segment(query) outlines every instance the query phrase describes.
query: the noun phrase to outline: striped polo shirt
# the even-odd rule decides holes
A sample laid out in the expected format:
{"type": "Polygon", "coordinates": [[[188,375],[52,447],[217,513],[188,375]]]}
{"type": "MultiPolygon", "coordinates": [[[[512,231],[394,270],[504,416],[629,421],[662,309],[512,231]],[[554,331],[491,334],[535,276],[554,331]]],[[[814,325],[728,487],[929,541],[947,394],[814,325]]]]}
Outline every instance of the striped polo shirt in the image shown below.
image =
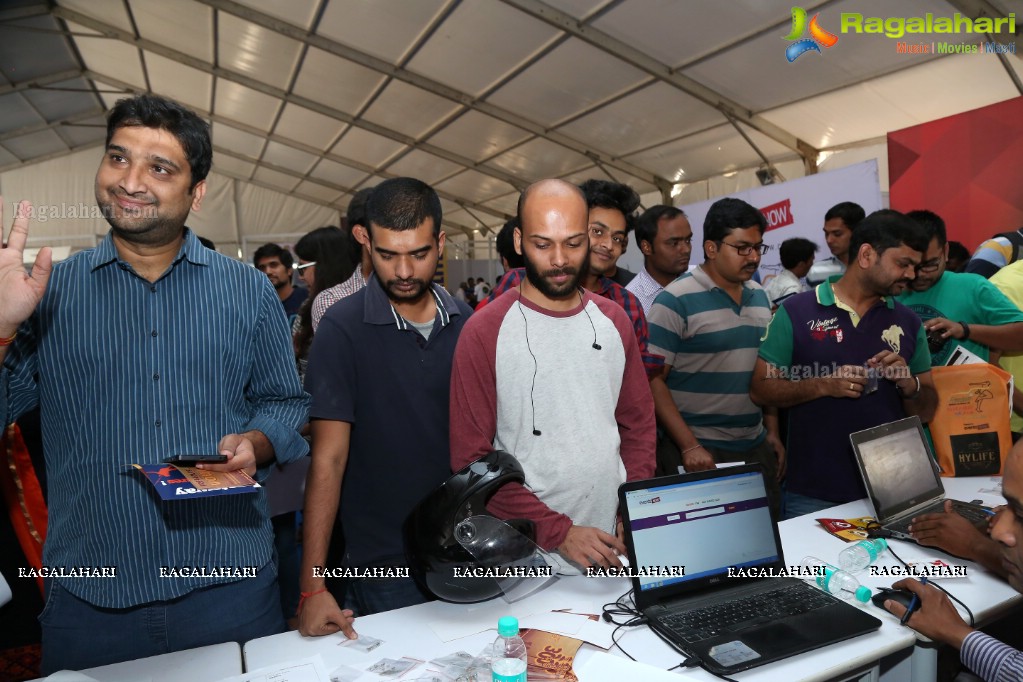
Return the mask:
{"type": "Polygon", "coordinates": [[[651,352],[663,355],[669,369],[666,382],[681,415],[702,445],[736,451],[748,450],[762,442],[766,434],[762,421],[762,410],[750,400],[749,389],[761,339],[771,319],[770,301],[761,286],[751,281],[744,283],[740,305],[736,304],[729,294],[715,284],[700,266],[674,280],[655,299],[649,314],[651,352]]]}

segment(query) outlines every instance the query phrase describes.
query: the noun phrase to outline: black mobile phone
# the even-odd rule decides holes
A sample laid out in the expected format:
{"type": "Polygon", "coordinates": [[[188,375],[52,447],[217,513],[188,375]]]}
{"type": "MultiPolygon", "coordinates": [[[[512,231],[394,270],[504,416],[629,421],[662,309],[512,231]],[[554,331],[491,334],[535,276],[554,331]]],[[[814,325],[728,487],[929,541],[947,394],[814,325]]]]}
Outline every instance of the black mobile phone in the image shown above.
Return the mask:
{"type": "Polygon", "coordinates": [[[199,463],[221,463],[227,461],[227,456],[220,454],[180,454],[173,455],[163,459],[163,463],[178,464],[183,464],[187,465],[199,463]]]}

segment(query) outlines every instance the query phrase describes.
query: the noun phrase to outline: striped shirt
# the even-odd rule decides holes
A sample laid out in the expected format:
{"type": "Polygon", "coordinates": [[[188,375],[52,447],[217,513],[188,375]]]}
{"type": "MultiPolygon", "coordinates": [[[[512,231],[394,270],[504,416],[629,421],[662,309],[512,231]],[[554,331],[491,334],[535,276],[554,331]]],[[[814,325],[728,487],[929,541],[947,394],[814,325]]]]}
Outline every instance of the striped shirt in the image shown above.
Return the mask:
{"type": "MultiPolygon", "coordinates": [[[[624,309],[630,320],[634,329],[647,376],[652,378],[660,374],[664,363],[662,357],[651,352],[649,346],[649,331],[646,317],[639,299],[632,293],[608,278],[601,276],[598,281],[598,290],[595,294],[616,303],[624,309]]],[[[481,301],[476,307],[477,311],[505,292],[519,287],[525,278],[525,268],[516,268],[506,272],[487,298],[481,301]]]]}
{"type": "Polygon", "coordinates": [[[328,309],[337,302],[357,292],[366,286],[366,280],[363,276],[361,266],[357,266],[350,278],[346,281],[324,290],[317,295],[312,303],[311,312],[313,331],[316,331],[321,320],[328,309]]]}
{"type": "Polygon", "coordinates": [[[264,492],[162,503],[130,463],[154,464],[173,454],[214,453],[222,436],[257,429],[269,437],[279,463],[301,458],[309,449],[296,429],[307,420],[308,398],[299,385],[284,311],[270,282],[261,272],[203,247],[188,229],[183,244],[168,272],[152,283],[138,276],[129,264],[119,258],[110,234],[100,245],[55,265],[46,291],[33,317],[23,324],[0,373],[0,415],[5,423],[40,405],[48,485],[49,523],[42,564],[53,568],[116,566],[116,579],[57,578],[65,589],[96,606],[121,608],[178,597],[193,590],[240,577],[161,577],[161,567],[222,569],[266,565],[274,548],[264,492]]]}
{"type": "Polygon", "coordinates": [[[1017,682],[1023,679],[1023,653],[980,631],[974,631],[964,639],[960,653],[962,663],[986,682],[1017,682]]]}
{"type": "Polygon", "coordinates": [[[763,441],[766,435],[762,422],[762,410],[750,400],[749,390],[761,338],[771,319],[770,304],[761,286],[753,282],[745,282],[740,305],[714,283],[701,266],[673,281],[656,298],[650,314],[651,351],[663,355],[669,368],[666,383],[683,418],[702,445],[734,451],[748,450],[763,441]]]}

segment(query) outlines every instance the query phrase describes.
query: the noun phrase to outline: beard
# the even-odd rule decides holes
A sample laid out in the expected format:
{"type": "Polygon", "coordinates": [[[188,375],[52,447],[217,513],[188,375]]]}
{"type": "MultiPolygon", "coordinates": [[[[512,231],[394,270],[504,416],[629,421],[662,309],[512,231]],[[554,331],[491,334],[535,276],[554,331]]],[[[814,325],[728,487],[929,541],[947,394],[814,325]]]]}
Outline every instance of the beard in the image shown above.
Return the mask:
{"type": "Polygon", "coordinates": [[[159,204],[155,200],[151,203],[129,209],[117,207],[112,192],[102,194],[97,187],[96,199],[103,216],[117,236],[128,242],[150,245],[162,245],[170,242],[182,232],[184,225],[184,217],[162,216],[158,210],[159,204]]]}
{"type": "Polygon", "coordinates": [[[566,266],[562,268],[541,272],[525,253],[524,255],[524,263],[527,278],[531,285],[547,297],[551,299],[563,299],[568,297],[576,291],[582,278],[588,271],[588,258],[583,260],[581,267],[566,266]],[[551,282],[550,278],[560,275],[568,275],[568,279],[562,283],[551,282]]]}
{"type": "Polygon", "coordinates": [[[390,300],[400,303],[413,303],[418,301],[430,292],[429,287],[430,283],[424,280],[412,278],[414,279],[391,279],[386,281],[384,286],[386,294],[390,300]]]}

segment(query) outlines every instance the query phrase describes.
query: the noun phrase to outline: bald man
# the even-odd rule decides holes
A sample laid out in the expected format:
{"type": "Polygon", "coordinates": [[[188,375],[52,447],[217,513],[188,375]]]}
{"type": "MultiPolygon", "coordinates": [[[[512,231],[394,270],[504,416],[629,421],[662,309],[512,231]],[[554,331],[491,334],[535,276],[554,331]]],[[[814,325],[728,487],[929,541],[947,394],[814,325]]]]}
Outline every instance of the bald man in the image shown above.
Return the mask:
{"type": "Polygon", "coordinates": [[[456,348],[451,383],[451,464],[456,471],[494,448],[514,453],[526,473],[525,485],[509,484],[497,491],[487,508],[499,518],[527,518],[536,523],[537,542],[543,549],[560,551],[563,573],[590,566],[622,566],[617,556],[626,552],[617,529],[617,487],[624,481],[652,477],[655,465],[655,425],[652,399],[632,325],[623,308],[580,287],[589,254],[587,205],[580,189],[561,180],[543,180],[528,187],[518,201],[519,226],[514,233],[515,250],[525,258],[526,277],[520,286],[505,293],[468,319],[456,348]]]}

